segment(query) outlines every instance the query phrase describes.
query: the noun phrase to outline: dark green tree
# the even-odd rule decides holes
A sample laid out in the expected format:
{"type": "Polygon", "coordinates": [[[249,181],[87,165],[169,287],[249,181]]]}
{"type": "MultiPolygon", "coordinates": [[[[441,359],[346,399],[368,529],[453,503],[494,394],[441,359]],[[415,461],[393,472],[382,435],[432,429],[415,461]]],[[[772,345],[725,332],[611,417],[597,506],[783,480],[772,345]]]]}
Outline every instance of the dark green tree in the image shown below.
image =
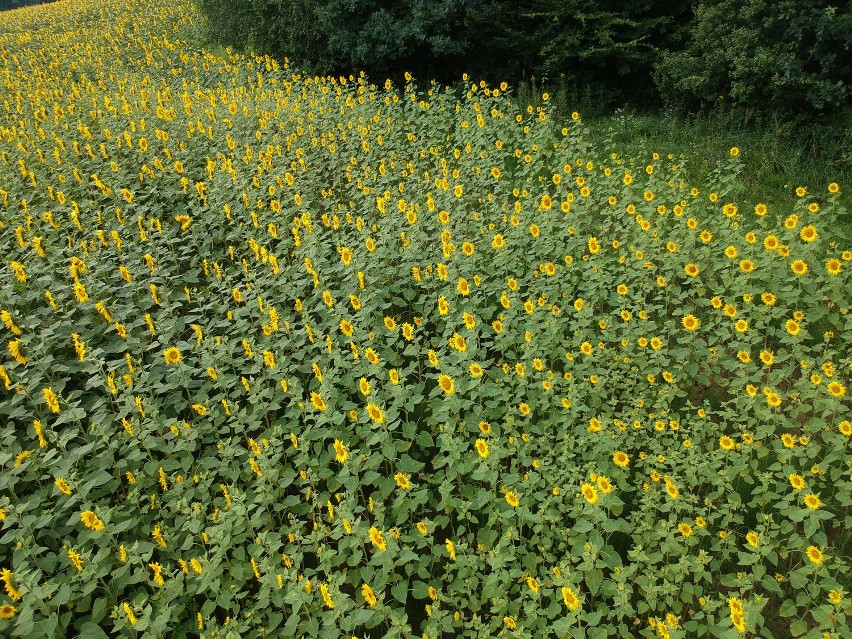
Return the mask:
{"type": "Polygon", "coordinates": [[[658,89],[664,98],[673,104],[694,109],[723,100],[734,106],[788,113],[823,111],[843,106],[848,98],[848,86],[852,76],[849,58],[852,41],[852,16],[849,3],[844,7],[822,0],[707,0],[698,6],[690,26],[688,45],[682,51],[665,51],[654,75],[658,89]]]}

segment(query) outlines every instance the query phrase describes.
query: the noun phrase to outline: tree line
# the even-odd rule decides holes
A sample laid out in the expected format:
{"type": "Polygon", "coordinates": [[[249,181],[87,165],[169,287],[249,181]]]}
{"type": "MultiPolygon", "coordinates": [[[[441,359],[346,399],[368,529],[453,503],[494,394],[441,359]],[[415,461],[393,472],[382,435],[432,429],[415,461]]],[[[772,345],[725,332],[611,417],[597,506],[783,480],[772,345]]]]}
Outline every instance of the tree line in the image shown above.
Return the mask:
{"type": "Polygon", "coordinates": [[[836,111],[848,106],[852,36],[852,2],[809,0],[377,0],[195,0],[208,21],[210,39],[220,44],[288,58],[293,66],[314,74],[348,75],[363,70],[376,83],[406,72],[452,84],[464,74],[491,81],[562,83],[593,94],[606,105],[666,105],[692,111],[723,100],[735,107],[794,114],[836,111]]]}

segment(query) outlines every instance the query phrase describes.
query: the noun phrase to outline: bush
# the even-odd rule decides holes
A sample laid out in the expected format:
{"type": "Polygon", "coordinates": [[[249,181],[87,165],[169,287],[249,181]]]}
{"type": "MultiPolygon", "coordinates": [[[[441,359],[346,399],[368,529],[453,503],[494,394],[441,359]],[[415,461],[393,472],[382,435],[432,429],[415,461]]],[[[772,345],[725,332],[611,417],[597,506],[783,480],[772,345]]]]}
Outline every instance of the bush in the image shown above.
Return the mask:
{"type": "Polygon", "coordinates": [[[683,51],[665,51],[654,75],[659,92],[668,102],[691,109],[724,100],[736,106],[750,107],[762,111],[779,111],[787,114],[828,110],[843,105],[848,95],[848,84],[852,76],[849,65],[842,64],[842,57],[852,44],[852,17],[847,10],[839,10],[824,0],[785,0],[769,3],[758,0],[712,0],[698,6],[691,26],[689,43],[683,51]]]}

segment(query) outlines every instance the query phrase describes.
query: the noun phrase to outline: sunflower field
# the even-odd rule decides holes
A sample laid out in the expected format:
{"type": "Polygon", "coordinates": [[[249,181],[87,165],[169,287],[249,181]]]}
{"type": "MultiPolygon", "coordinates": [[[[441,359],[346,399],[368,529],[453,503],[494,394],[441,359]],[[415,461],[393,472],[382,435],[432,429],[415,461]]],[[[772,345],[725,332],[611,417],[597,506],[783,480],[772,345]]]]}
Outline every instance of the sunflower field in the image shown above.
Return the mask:
{"type": "Polygon", "coordinates": [[[735,199],[743,151],[733,148],[703,184],[685,184],[681,156],[624,156],[588,136],[578,113],[559,119],[544,105],[519,112],[507,90],[466,79],[466,89],[301,75],[279,60],[203,50],[192,4],[81,0],[0,14],[0,559],[0,635],[11,637],[660,637],[848,637],[852,615],[852,409],[852,240],[838,231],[841,184],[801,185],[790,211],[735,199]]]}

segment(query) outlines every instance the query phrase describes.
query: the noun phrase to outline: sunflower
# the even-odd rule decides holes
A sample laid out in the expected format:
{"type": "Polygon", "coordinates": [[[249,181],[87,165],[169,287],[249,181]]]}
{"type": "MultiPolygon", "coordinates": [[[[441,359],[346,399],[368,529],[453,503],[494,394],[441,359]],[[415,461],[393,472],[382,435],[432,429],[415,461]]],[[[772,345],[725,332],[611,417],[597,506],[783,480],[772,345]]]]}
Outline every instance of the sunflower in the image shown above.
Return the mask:
{"type": "Polygon", "coordinates": [[[835,397],[843,397],[846,393],[846,388],[840,383],[835,381],[828,384],[827,389],[829,393],[835,397]]]}
{"type": "Polygon", "coordinates": [[[679,496],[679,490],[675,484],[670,481],[666,481],[666,491],[671,499],[677,499],[679,496]]]}
{"type": "Polygon", "coordinates": [[[581,487],[581,491],[582,495],[587,502],[591,504],[595,504],[599,499],[598,493],[596,489],[592,484],[588,483],[583,483],[581,487]]]}
{"type": "Polygon", "coordinates": [[[735,447],[735,443],[733,439],[726,435],[725,435],[720,438],[719,443],[721,448],[727,451],[731,450],[735,447]]]}
{"type": "Polygon", "coordinates": [[[842,271],[841,261],[835,258],[827,261],[826,264],[826,270],[829,275],[834,276],[838,275],[842,271]]]}
{"type": "Polygon", "coordinates": [[[319,393],[315,392],[311,392],[310,398],[312,404],[317,410],[322,411],[326,410],[327,404],[319,393]]]}
{"type": "Polygon", "coordinates": [[[385,413],[375,404],[367,404],[366,410],[371,420],[378,424],[382,424],[385,419],[385,413]]]}
{"type": "Polygon", "coordinates": [[[377,549],[381,551],[385,551],[387,547],[386,545],[386,541],[382,532],[375,527],[371,527],[368,532],[369,532],[369,536],[372,543],[377,549]]]}
{"type": "Polygon", "coordinates": [[[785,326],[786,330],[789,334],[794,336],[799,334],[801,328],[798,322],[794,320],[790,319],[786,321],[785,326]]]}
{"type": "Polygon", "coordinates": [[[363,597],[365,601],[369,607],[374,607],[377,603],[377,597],[374,591],[368,584],[364,583],[361,588],[361,592],[363,597]]]}
{"type": "Polygon", "coordinates": [[[808,266],[806,262],[802,260],[796,260],[791,263],[790,267],[792,272],[797,276],[801,276],[808,272],[808,266]]]}
{"type": "Polygon", "coordinates": [[[92,511],[89,510],[81,512],[80,517],[83,524],[88,528],[95,531],[101,531],[105,528],[103,521],[92,511]]]}
{"type": "Polygon", "coordinates": [[[818,510],[822,504],[818,494],[811,493],[804,496],[804,502],[808,509],[814,510],[818,510]]]}
{"type": "Polygon", "coordinates": [[[340,463],[344,463],[348,458],[349,454],[343,442],[339,439],[335,439],[334,444],[334,448],[336,456],[336,460],[340,463]]]}
{"type": "Polygon", "coordinates": [[[824,560],[824,556],[821,550],[817,547],[812,545],[807,548],[806,553],[808,558],[813,564],[817,565],[821,564],[824,560]]]}
{"type": "Polygon", "coordinates": [[[686,523],[681,523],[677,526],[680,532],[683,537],[687,538],[691,536],[693,531],[691,526],[686,523]]]}
{"type": "Polygon", "coordinates": [[[689,314],[682,318],[682,324],[685,329],[689,331],[695,331],[700,325],[700,320],[693,315],[689,314]]]}
{"type": "Polygon", "coordinates": [[[182,359],[181,353],[178,348],[174,347],[169,347],[164,352],[164,357],[166,364],[173,365],[178,363],[182,359]]]}
{"type": "Polygon", "coordinates": [[[630,460],[628,455],[621,451],[616,451],[612,458],[614,463],[621,468],[627,468],[630,460]]]}
{"type": "Polygon", "coordinates": [[[394,480],[395,480],[399,488],[403,490],[407,490],[411,487],[411,483],[407,475],[401,472],[397,472],[394,476],[394,480]]]}
{"type": "Polygon", "coordinates": [[[515,493],[511,491],[507,491],[504,496],[507,503],[513,508],[517,508],[519,505],[519,500],[515,493]]]}
{"type": "Polygon", "coordinates": [[[453,379],[449,376],[445,374],[441,374],[438,379],[438,384],[441,389],[448,395],[452,395],[455,391],[455,387],[453,379]]]}
{"type": "Polygon", "coordinates": [[[760,541],[759,536],[754,531],[750,531],[746,536],[746,540],[748,544],[754,548],[758,548],[760,541]]]}
{"type": "Polygon", "coordinates": [[[477,439],[475,443],[475,447],[479,456],[483,459],[487,458],[489,454],[489,449],[487,443],[482,439],[477,439]]]}

